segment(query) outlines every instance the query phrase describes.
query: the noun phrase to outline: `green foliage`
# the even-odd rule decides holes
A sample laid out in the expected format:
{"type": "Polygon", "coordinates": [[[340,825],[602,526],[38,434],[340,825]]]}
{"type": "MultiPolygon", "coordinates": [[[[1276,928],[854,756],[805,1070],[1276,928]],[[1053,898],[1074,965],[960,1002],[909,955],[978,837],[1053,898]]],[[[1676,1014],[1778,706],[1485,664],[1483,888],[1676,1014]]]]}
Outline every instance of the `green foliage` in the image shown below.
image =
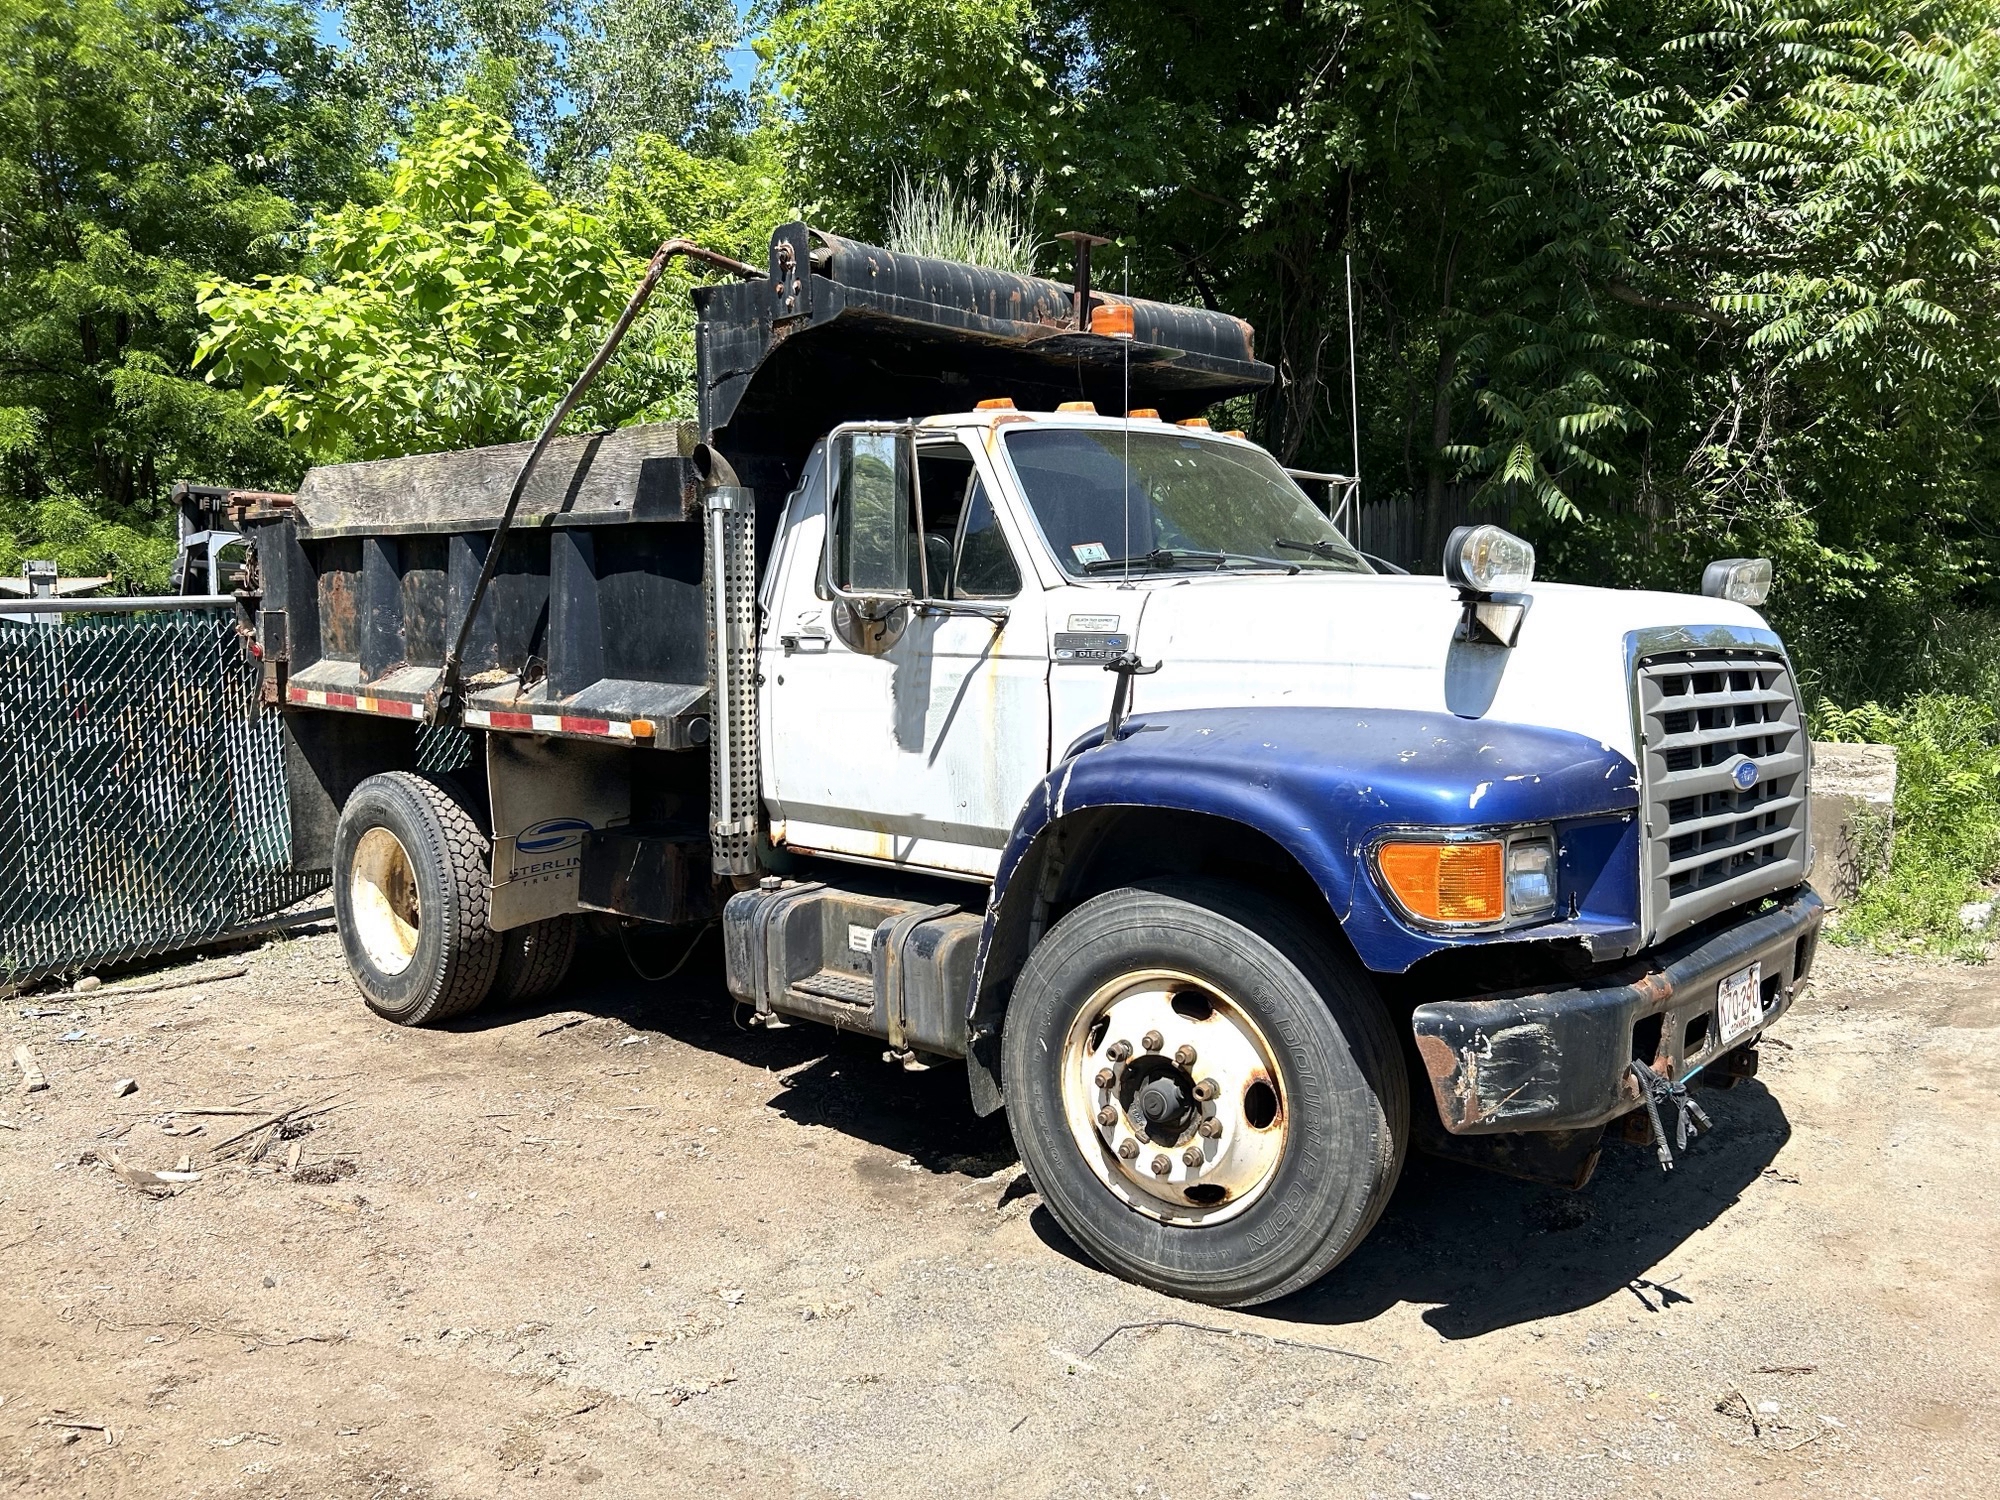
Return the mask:
{"type": "MultiPolygon", "coordinates": [[[[506,123],[465,100],[449,100],[424,115],[394,168],[384,202],[341,209],[315,226],[308,239],[309,270],[203,287],[200,307],[212,322],[199,351],[219,380],[239,384],[254,414],[274,421],[303,452],[322,462],[505,442],[531,436],[601,340],[643,269],[603,219],[557,200],[535,179],[506,123]]],[[[678,392],[664,366],[634,380],[629,369],[611,372],[585,398],[571,419],[577,431],[666,412],[678,392]]],[[[631,343],[634,357],[647,349],[642,330],[631,343]]]]}
{"type": "Polygon", "coordinates": [[[0,0],[0,535],[0,561],[13,568],[24,547],[53,547],[85,568],[143,577],[161,541],[167,488],[175,478],[278,484],[297,474],[296,455],[252,423],[240,400],[189,377],[198,326],[195,287],[207,275],[241,276],[281,265],[302,210],[364,190],[351,84],[335,57],[315,40],[311,10],[287,0],[0,0]],[[106,541],[88,542],[82,514],[97,516],[106,541]]]}
{"type": "Polygon", "coordinates": [[[787,145],[814,220],[862,237],[884,237],[889,225],[889,199],[895,184],[908,173],[962,172],[995,158],[1030,167],[1059,153],[1065,107],[1044,61],[1053,41],[1028,0],[818,0],[776,4],[756,50],[783,106],[787,145]]]}
{"type": "Polygon", "coordinates": [[[383,134],[407,131],[424,109],[452,96],[468,96],[507,116],[545,177],[575,190],[595,185],[614,151],[642,135],[661,135],[681,145],[720,146],[740,119],[741,100],[728,91],[725,52],[737,36],[736,14],[728,0],[343,0],[343,27],[371,89],[383,134]]]}
{"type": "Polygon", "coordinates": [[[20,501],[0,502],[0,573],[19,577],[23,563],[31,559],[54,562],[63,577],[109,577],[114,593],[154,594],[170,591],[176,544],[171,530],[142,518],[137,525],[101,516],[86,499],[60,491],[32,504],[20,501]]]}
{"type": "Polygon", "coordinates": [[[1968,930],[1959,913],[2000,871],[2000,720],[1991,701],[1937,694],[1920,697],[1898,712],[1870,702],[1848,711],[1822,702],[1815,732],[1828,740],[1893,744],[1899,752],[1893,854],[1889,867],[1866,881],[1857,900],[1841,913],[1834,931],[1839,940],[1973,960],[1983,959],[1991,925],[1968,930]]]}

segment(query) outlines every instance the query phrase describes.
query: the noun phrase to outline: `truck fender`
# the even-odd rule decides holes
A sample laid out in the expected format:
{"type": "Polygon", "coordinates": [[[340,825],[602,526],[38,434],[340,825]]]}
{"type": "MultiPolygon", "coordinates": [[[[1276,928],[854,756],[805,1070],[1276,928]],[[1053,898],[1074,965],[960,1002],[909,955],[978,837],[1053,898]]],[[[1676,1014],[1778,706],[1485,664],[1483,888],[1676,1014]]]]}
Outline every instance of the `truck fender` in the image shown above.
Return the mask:
{"type": "Polygon", "coordinates": [[[1290,855],[1313,881],[1364,967],[1379,973],[1402,973],[1421,958],[1445,948],[1520,937],[1520,932],[1440,933],[1418,930],[1395,913],[1364,872],[1366,851],[1377,833],[1400,826],[1466,828],[1522,823],[1556,824],[1561,834],[1558,915],[1533,929],[1537,939],[1584,938],[1598,948],[1637,945],[1638,772],[1626,754],[1586,737],[1538,726],[1463,720],[1445,712],[1294,707],[1253,707],[1134,715],[1108,744],[1089,735],[1031,791],[1013,825],[992,887],[968,1000],[968,1060],[974,1107],[984,1114],[999,1107],[999,1035],[1014,976],[1055,913],[1050,906],[1080,813],[1112,807],[1172,810],[1223,819],[1268,837],[1290,855]]]}

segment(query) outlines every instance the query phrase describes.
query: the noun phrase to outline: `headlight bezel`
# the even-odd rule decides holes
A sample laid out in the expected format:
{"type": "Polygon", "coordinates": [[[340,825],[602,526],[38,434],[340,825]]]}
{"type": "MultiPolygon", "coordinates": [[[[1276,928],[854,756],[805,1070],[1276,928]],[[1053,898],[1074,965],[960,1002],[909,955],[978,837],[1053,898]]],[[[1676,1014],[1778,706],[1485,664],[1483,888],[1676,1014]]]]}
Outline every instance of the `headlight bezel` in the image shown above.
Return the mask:
{"type": "Polygon", "coordinates": [[[1422,931],[1442,933],[1470,933],[1500,931],[1549,920],[1557,913],[1560,846],[1552,823],[1538,823],[1451,827],[1428,825],[1397,825],[1376,830],[1366,849],[1369,875],[1388,906],[1401,920],[1422,931]],[[1472,843],[1498,843],[1501,847],[1501,886],[1503,915],[1496,919],[1470,920],[1430,917],[1411,908],[1383,870],[1382,853],[1388,845],[1457,845],[1472,843]],[[1532,905],[1517,905],[1515,897],[1515,863],[1517,851],[1526,859],[1545,851],[1548,882],[1547,898],[1532,905]]]}

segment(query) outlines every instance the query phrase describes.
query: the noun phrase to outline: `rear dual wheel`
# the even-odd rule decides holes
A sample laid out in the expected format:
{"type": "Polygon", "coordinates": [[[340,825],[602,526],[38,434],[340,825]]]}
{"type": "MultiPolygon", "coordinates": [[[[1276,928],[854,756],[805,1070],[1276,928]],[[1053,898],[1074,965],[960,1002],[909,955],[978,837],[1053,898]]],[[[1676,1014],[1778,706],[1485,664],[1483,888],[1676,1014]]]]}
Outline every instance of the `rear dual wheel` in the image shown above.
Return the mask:
{"type": "Polygon", "coordinates": [[[1095,1259],[1125,1277],[1192,1300],[1239,1307],[1267,1301],[1303,1287],[1336,1265],[1372,1228],[1399,1177],[1408,1120],[1407,1080],[1386,1011],[1364,975],[1302,921],[1233,887],[1188,881],[1132,887],[1097,896],[1065,916],[1031,954],[1014,991],[1001,1050],[1010,1120],[1024,1164],[1054,1218],[1095,1259]]]}
{"type": "Polygon", "coordinates": [[[401,1025],[432,1025],[467,1014],[490,996],[516,1003],[540,997],[560,985],[577,947],[574,918],[565,915],[496,934],[488,924],[489,840],[462,793],[447,779],[397,771],[370,778],[357,787],[343,808],[336,835],[334,892],[337,924],[350,969],[370,1009],[401,1025]]]}

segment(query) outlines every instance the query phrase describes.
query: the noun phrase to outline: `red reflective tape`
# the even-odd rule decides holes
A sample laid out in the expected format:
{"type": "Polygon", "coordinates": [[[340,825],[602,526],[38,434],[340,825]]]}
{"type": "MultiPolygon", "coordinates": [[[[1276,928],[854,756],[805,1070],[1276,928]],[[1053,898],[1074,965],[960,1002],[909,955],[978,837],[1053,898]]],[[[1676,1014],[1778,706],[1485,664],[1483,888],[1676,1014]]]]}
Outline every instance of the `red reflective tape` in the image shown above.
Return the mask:
{"type": "Polygon", "coordinates": [[[602,736],[608,735],[610,731],[610,724],[608,720],[575,718],[564,716],[561,721],[562,731],[568,733],[602,736]]]}
{"type": "Polygon", "coordinates": [[[488,720],[491,727],[503,729],[533,729],[533,715],[495,711],[488,714],[488,720]]]}

